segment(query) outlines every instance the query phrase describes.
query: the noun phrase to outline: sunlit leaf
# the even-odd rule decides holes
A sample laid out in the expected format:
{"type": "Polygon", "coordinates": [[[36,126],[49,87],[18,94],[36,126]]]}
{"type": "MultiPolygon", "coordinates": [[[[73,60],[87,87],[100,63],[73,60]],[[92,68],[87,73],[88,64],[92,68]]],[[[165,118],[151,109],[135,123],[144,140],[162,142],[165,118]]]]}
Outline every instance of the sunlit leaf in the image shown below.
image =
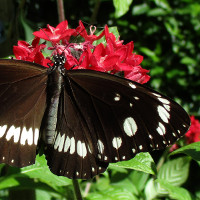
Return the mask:
{"type": "Polygon", "coordinates": [[[131,4],[133,0],[122,0],[124,1],[118,0],[113,0],[113,2],[115,9],[115,17],[118,18],[122,16],[127,13],[131,4]]]}

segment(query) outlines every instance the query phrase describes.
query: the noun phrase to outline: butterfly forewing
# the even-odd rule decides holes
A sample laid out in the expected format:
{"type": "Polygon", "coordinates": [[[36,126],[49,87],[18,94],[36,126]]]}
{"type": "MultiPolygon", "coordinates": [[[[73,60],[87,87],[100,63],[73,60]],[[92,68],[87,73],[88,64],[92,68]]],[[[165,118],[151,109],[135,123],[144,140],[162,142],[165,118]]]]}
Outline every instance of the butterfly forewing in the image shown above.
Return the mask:
{"type": "Polygon", "coordinates": [[[146,87],[131,81],[107,74],[88,70],[74,70],[67,73],[74,99],[81,115],[90,132],[87,132],[87,139],[91,142],[94,155],[100,160],[104,162],[114,162],[131,159],[136,153],[157,149],[161,149],[173,143],[188,130],[190,123],[189,115],[176,103],[170,99],[146,87]]]}
{"type": "Polygon", "coordinates": [[[36,151],[41,123],[44,114],[46,101],[46,84],[48,76],[47,77],[46,69],[39,65],[27,62],[11,60],[0,60],[0,162],[8,164],[13,166],[22,167],[32,164],[35,162],[36,151]]]}

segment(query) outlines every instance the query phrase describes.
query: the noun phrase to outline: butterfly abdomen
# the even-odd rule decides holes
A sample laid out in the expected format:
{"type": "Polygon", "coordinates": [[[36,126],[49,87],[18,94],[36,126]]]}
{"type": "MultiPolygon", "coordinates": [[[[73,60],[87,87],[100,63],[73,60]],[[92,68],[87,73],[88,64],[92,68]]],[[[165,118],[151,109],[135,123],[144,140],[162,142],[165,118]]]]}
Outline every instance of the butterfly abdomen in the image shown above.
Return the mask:
{"type": "Polygon", "coordinates": [[[48,106],[49,109],[48,110],[46,122],[45,131],[45,142],[48,144],[53,144],[54,136],[56,131],[57,117],[58,111],[58,107],[60,96],[63,87],[64,79],[63,81],[63,76],[59,69],[63,66],[57,66],[59,67],[55,67],[55,69],[49,74],[48,87],[47,95],[48,101],[46,102],[49,102],[47,106],[48,106]]]}

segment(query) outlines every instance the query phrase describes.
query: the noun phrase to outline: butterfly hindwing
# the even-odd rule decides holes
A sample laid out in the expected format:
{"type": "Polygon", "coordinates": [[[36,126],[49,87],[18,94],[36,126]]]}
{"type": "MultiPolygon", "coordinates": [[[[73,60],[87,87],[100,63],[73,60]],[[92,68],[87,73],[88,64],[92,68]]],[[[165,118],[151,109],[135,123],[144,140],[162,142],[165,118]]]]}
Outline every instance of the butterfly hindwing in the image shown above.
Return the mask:
{"type": "Polygon", "coordinates": [[[4,163],[8,164],[12,166],[23,167],[35,163],[36,149],[39,136],[39,132],[41,123],[44,113],[46,105],[46,84],[48,76],[47,77],[46,69],[39,65],[27,62],[22,61],[8,60],[0,60],[0,163],[4,163]]]}
{"type": "Polygon", "coordinates": [[[45,153],[46,153],[47,160],[51,171],[56,174],[66,176],[70,178],[89,179],[96,175],[105,171],[108,165],[107,163],[104,163],[97,159],[92,152],[93,145],[90,137],[93,133],[90,130],[74,100],[68,84],[63,89],[61,93],[59,104],[58,113],[57,128],[55,136],[53,145],[48,145],[45,153]]]}

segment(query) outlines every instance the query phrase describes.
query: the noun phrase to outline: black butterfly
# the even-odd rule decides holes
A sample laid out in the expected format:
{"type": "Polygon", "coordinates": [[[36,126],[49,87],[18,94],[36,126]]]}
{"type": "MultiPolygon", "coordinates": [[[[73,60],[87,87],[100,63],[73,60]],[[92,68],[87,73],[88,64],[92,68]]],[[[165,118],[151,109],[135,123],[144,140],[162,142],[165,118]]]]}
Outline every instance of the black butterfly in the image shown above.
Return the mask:
{"type": "Polygon", "coordinates": [[[186,133],[190,125],[190,119],[184,109],[172,100],[138,83],[106,73],[89,70],[66,70],[64,67],[65,58],[62,54],[54,57],[55,59],[54,66],[50,69],[44,67],[40,65],[24,61],[16,60],[0,60],[0,163],[4,163],[18,167],[22,167],[34,164],[38,140],[43,139],[46,145],[45,152],[48,164],[52,173],[75,179],[89,179],[96,175],[105,171],[109,163],[128,160],[134,157],[137,153],[150,151],[156,149],[162,149],[170,145],[186,133]],[[43,130],[41,130],[41,124],[45,125],[43,130]]]}

